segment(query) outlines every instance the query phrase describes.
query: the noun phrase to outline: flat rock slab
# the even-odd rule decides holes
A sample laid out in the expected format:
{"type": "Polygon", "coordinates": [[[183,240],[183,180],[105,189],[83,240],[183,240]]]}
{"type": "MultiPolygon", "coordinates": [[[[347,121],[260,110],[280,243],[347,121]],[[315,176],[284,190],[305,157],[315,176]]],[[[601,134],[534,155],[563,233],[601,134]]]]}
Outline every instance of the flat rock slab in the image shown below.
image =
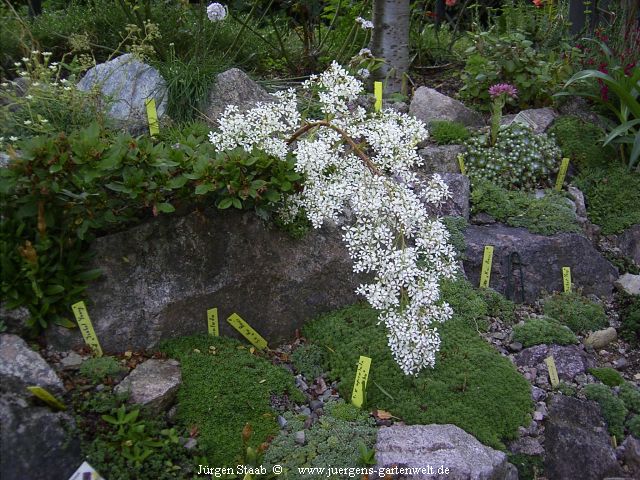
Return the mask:
{"type": "Polygon", "coordinates": [[[484,445],[471,435],[454,425],[395,425],[390,427],[383,427],[379,429],[375,448],[376,452],[377,468],[391,468],[395,466],[419,468],[424,467],[428,472],[402,476],[399,478],[409,478],[413,480],[432,479],[465,480],[517,480],[518,476],[516,468],[508,462],[505,454],[484,445]],[[447,474],[442,470],[448,469],[447,474]]]}
{"type": "Polygon", "coordinates": [[[159,413],[168,409],[174,401],[182,381],[180,365],[176,360],[167,360],[149,359],[139,365],[115,387],[114,392],[119,393],[129,393],[128,402],[146,406],[159,413]]]}
{"type": "MultiPolygon", "coordinates": [[[[356,276],[338,228],[329,226],[309,232],[303,239],[295,240],[282,231],[267,226],[253,214],[210,209],[181,217],[177,215],[162,216],[126,231],[96,239],[91,248],[95,255],[89,268],[101,268],[104,275],[89,286],[87,305],[97,336],[105,353],[152,348],[164,339],[207,332],[207,309],[218,307],[221,335],[242,338],[225,320],[235,312],[272,344],[292,338],[296,329],[315,316],[357,302],[355,288],[366,279],[356,276]]],[[[66,352],[84,343],[78,331],[53,327],[47,333],[48,344],[66,352]]]]}
{"type": "Polygon", "coordinates": [[[564,381],[573,381],[577,375],[584,373],[590,368],[596,367],[596,362],[594,358],[588,354],[578,346],[574,345],[564,346],[554,345],[550,346],[546,345],[538,345],[525,349],[515,355],[515,363],[520,367],[525,367],[536,368],[540,371],[549,372],[544,361],[548,356],[553,356],[556,365],[559,378],[564,381]]]}
{"type": "Polygon", "coordinates": [[[521,258],[524,283],[524,292],[525,302],[534,302],[544,292],[562,291],[562,267],[570,267],[574,287],[581,288],[585,295],[592,294],[602,297],[611,297],[613,290],[613,283],[618,277],[618,271],[594,247],[585,236],[575,233],[565,233],[549,236],[534,234],[523,228],[516,228],[497,223],[489,225],[470,225],[464,233],[467,246],[464,266],[468,279],[475,285],[479,284],[485,245],[494,246],[493,258],[490,281],[490,287],[504,294],[507,290],[507,279],[511,278],[515,285],[520,289],[519,272],[518,268],[509,273],[508,259],[513,252],[517,252],[521,258]]]}
{"type": "Polygon", "coordinates": [[[481,115],[465,106],[463,103],[428,87],[419,87],[414,93],[409,108],[409,114],[413,116],[427,124],[433,121],[443,120],[460,122],[469,127],[482,127],[484,123],[481,115]]]}
{"type": "Polygon", "coordinates": [[[40,355],[29,347],[23,339],[16,335],[10,334],[0,334],[0,392],[12,389],[17,392],[27,394],[26,387],[31,386],[39,386],[48,390],[53,394],[59,394],[64,392],[63,383],[54,371],[40,355]]]}
{"type": "Polygon", "coordinates": [[[599,406],[594,402],[580,400],[576,398],[559,395],[554,395],[550,401],[548,418],[545,424],[545,476],[550,479],[569,480],[577,479],[586,480],[601,480],[608,477],[622,477],[622,471],[617,461],[615,452],[611,445],[605,422],[601,416],[599,406]]]}
{"type": "Polygon", "coordinates": [[[629,295],[640,296],[640,275],[636,275],[628,273],[626,273],[619,278],[615,283],[615,287],[629,295]]]}
{"type": "Polygon", "coordinates": [[[504,116],[501,121],[501,125],[509,125],[514,122],[520,123],[530,127],[534,133],[539,134],[544,133],[550,126],[558,116],[554,110],[550,108],[541,108],[537,109],[529,109],[520,111],[518,114],[504,116]]]}

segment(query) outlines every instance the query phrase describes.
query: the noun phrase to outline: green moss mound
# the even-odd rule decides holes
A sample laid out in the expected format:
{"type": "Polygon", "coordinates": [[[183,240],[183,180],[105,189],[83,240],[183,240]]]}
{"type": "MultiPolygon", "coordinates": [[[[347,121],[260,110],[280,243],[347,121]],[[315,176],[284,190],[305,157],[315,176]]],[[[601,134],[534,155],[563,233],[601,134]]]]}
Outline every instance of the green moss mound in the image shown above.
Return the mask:
{"type": "Polygon", "coordinates": [[[125,370],[115,358],[108,356],[104,356],[102,357],[96,357],[85,360],[81,365],[79,370],[80,374],[86,377],[95,383],[99,382],[108,376],[112,376],[117,375],[125,370]]]}
{"type": "Polygon", "coordinates": [[[622,324],[620,330],[621,337],[633,344],[636,345],[640,344],[640,298],[635,296],[625,295],[620,295],[623,297],[622,304],[620,311],[620,317],[622,324]]]}
{"type": "Polygon", "coordinates": [[[430,139],[439,145],[457,144],[461,144],[470,137],[470,133],[466,126],[460,122],[444,121],[434,121],[429,123],[429,127],[430,139]]]}
{"type": "Polygon", "coordinates": [[[607,318],[604,310],[602,306],[588,299],[577,292],[567,292],[565,293],[560,293],[547,297],[543,302],[543,306],[544,314],[557,320],[564,325],[568,326],[574,333],[582,333],[591,330],[597,330],[607,325],[607,318]]]}
{"type": "Polygon", "coordinates": [[[640,223],[640,174],[631,172],[620,166],[603,169],[589,169],[580,174],[573,182],[582,190],[586,198],[587,215],[592,222],[601,226],[603,235],[618,234],[635,224],[640,223]]]}
{"type": "Polygon", "coordinates": [[[197,426],[199,432],[198,443],[212,466],[235,466],[242,460],[243,448],[241,433],[246,423],[250,424],[254,431],[248,446],[256,447],[278,432],[275,413],[270,406],[271,394],[280,395],[288,394],[293,400],[302,401],[301,394],[295,387],[292,374],[265,359],[250,353],[249,349],[240,342],[233,339],[203,335],[170,340],[161,345],[161,350],[181,362],[183,383],[178,394],[178,420],[187,427],[197,426]]]}
{"type": "Polygon", "coordinates": [[[606,166],[610,161],[616,161],[617,154],[611,146],[604,147],[602,146],[605,133],[602,129],[595,125],[584,121],[577,117],[571,116],[564,116],[557,119],[551,127],[549,132],[555,136],[556,141],[561,149],[563,156],[569,158],[574,165],[580,170],[589,168],[606,166]]]}
{"type": "Polygon", "coordinates": [[[617,439],[622,440],[624,437],[624,425],[626,416],[628,412],[622,400],[615,395],[610,388],[602,384],[591,384],[584,387],[583,392],[588,399],[596,401],[600,405],[603,416],[608,426],[609,433],[616,436],[617,439]]]}
{"type": "Polygon", "coordinates": [[[486,212],[497,220],[514,227],[524,227],[533,233],[548,235],[565,232],[577,232],[581,231],[569,202],[559,193],[548,189],[543,198],[537,198],[532,194],[520,190],[509,191],[489,181],[476,180],[473,185],[471,196],[472,213],[486,212]]]}
{"type": "Polygon", "coordinates": [[[569,345],[577,343],[578,339],[575,335],[569,328],[550,318],[542,318],[538,319],[530,319],[523,324],[514,326],[513,331],[513,339],[526,347],[543,344],[569,345]]]}
{"type": "Polygon", "coordinates": [[[475,323],[479,313],[486,310],[486,305],[467,283],[460,281],[463,287],[450,288],[445,297],[459,314],[439,327],[442,342],[435,369],[425,371],[414,377],[404,375],[391,356],[384,326],[377,324],[377,313],[369,307],[357,305],[323,316],[305,326],[304,333],[307,338],[326,348],[329,353],[330,377],[340,379],[340,392],[346,398],[350,398],[357,363],[360,354],[373,358],[367,393],[367,407],[388,410],[409,424],[452,423],[471,433],[482,442],[497,448],[504,448],[504,440],[516,438],[518,426],[529,424],[532,404],[529,385],[508,360],[502,357],[478,335],[475,323]],[[452,290],[457,296],[451,297],[452,290]]]}
{"type": "Polygon", "coordinates": [[[624,382],[620,387],[619,393],[619,397],[623,402],[626,408],[631,412],[636,414],[640,414],[640,389],[630,382],[624,382]]]}
{"type": "Polygon", "coordinates": [[[612,368],[604,367],[600,368],[591,368],[587,371],[591,374],[598,379],[603,383],[608,386],[619,386],[624,383],[624,379],[621,374],[612,368]]]}
{"type": "MultiPolygon", "coordinates": [[[[373,447],[376,439],[376,431],[375,422],[367,412],[349,404],[340,401],[325,404],[325,413],[311,429],[304,429],[305,417],[288,413],[284,415],[288,422],[286,429],[277,436],[270,445],[265,455],[263,462],[268,471],[272,471],[273,465],[281,465],[284,470],[282,479],[327,479],[326,473],[319,475],[298,475],[298,467],[349,467],[354,468],[363,467],[363,460],[373,447]],[[299,431],[305,431],[305,445],[300,445],[295,442],[295,433],[299,431]]],[[[355,479],[362,477],[354,472],[355,479]]],[[[346,478],[344,475],[330,478],[346,478]]]]}

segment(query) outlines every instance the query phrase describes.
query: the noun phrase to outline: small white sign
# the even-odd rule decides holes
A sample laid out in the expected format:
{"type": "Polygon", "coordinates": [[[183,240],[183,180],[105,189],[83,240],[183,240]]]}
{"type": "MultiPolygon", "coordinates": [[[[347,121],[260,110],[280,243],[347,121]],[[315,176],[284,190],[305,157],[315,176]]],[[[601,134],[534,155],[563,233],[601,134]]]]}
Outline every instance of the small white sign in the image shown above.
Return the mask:
{"type": "Polygon", "coordinates": [[[76,471],[68,480],[104,480],[104,478],[92,467],[85,461],[84,461],[76,471]]]}

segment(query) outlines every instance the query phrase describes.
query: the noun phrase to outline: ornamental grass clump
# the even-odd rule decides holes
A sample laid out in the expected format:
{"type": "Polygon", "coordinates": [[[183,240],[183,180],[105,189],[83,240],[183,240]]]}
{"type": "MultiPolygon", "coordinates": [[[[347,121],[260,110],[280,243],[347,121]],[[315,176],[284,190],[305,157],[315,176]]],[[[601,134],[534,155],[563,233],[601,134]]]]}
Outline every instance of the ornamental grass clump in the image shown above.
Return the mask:
{"type": "Polygon", "coordinates": [[[303,209],[314,228],[320,228],[326,220],[336,221],[347,208],[353,215],[353,220],[342,227],[344,240],[354,264],[354,273],[372,273],[373,281],[357,289],[379,313],[379,321],[387,325],[388,345],[405,375],[414,374],[427,367],[433,367],[440,340],[436,325],[451,317],[452,309],[440,298],[439,281],[445,278],[453,278],[456,271],[455,250],[449,243],[449,232],[442,222],[429,216],[423,203],[439,204],[449,196],[448,187],[437,174],[425,183],[410,169],[422,163],[415,146],[428,136],[424,124],[417,119],[389,110],[371,114],[353,103],[363,89],[363,84],[334,62],[326,72],[312,76],[302,87],[317,97],[322,118],[303,118],[299,112],[293,90],[276,94],[280,102],[260,104],[241,114],[235,106],[229,106],[219,121],[219,130],[210,134],[210,141],[221,151],[242,147],[247,151],[260,150],[283,161],[293,157],[296,171],[305,179],[303,188],[289,198],[282,210],[283,219],[293,218],[303,209]]]}

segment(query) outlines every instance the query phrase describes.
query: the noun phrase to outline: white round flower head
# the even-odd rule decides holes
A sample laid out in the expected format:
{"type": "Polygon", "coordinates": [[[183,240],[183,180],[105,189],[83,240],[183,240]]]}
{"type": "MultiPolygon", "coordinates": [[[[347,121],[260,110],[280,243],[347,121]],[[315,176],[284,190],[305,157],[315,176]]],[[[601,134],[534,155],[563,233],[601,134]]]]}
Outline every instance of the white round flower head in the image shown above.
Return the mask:
{"type": "Polygon", "coordinates": [[[215,2],[207,5],[207,15],[210,21],[217,22],[223,20],[227,15],[226,7],[219,3],[215,2]]]}
{"type": "Polygon", "coordinates": [[[361,17],[356,17],[355,22],[360,24],[362,29],[366,30],[373,29],[374,25],[372,21],[368,20],[365,19],[361,17]]]}
{"type": "Polygon", "coordinates": [[[365,68],[361,68],[363,69],[359,69],[357,73],[358,76],[364,79],[367,79],[370,75],[370,71],[367,69],[365,68]]]}
{"type": "Polygon", "coordinates": [[[282,210],[284,220],[291,220],[303,209],[314,227],[318,228],[327,220],[340,221],[342,212],[351,211],[353,219],[342,227],[344,240],[353,262],[354,272],[372,273],[373,281],[356,289],[380,314],[378,320],[386,325],[389,348],[405,375],[417,374],[424,368],[433,367],[440,342],[436,326],[452,316],[451,308],[440,298],[439,281],[455,276],[457,268],[454,250],[449,243],[449,234],[442,222],[429,216],[424,204],[438,204],[450,195],[446,184],[436,175],[424,182],[411,170],[422,163],[415,146],[428,136],[424,124],[409,115],[388,111],[369,115],[353,102],[362,90],[362,83],[349,75],[341,66],[334,62],[327,71],[308,80],[303,86],[318,96],[323,119],[309,119],[301,126],[294,92],[281,93],[277,103],[261,104],[243,113],[230,106],[221,118],[219,131],[210,133],[210,139],[221,151],[241,147],[248,151],[256,147],[283,160],[290,153],[295,159],[295,170],[305,178],[304,189],[290,197],[282,210]]]}

